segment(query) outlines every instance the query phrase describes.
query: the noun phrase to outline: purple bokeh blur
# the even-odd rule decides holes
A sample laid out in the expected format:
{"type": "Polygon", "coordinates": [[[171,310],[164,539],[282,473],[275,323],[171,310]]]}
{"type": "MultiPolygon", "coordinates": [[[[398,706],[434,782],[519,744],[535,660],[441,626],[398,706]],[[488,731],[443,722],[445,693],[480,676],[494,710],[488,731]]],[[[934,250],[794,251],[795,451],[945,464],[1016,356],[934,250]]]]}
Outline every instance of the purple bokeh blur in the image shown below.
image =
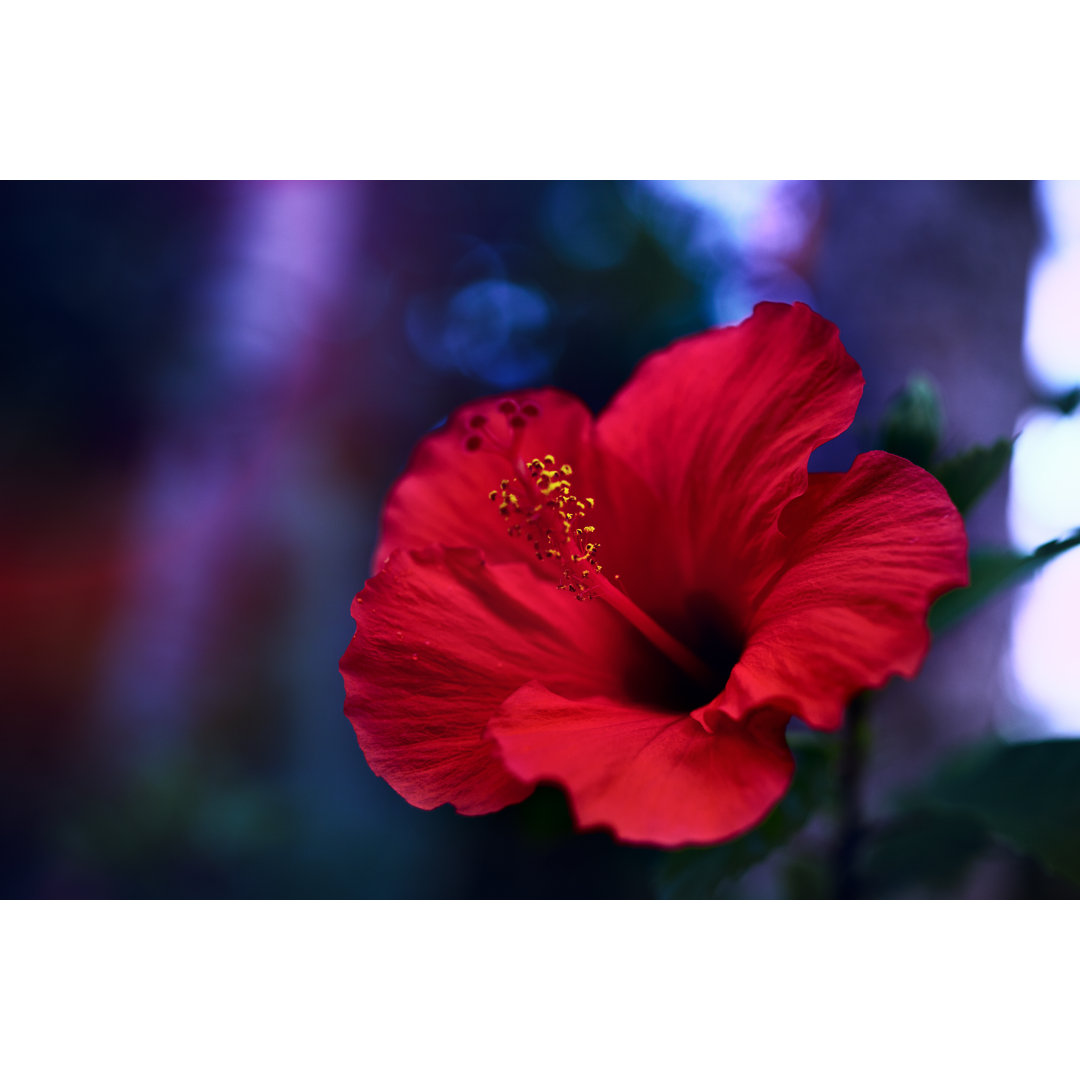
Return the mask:
{"type": "MultiPolygon", "coordinates": [[[[1,818],[7,896],[647,896],[653,853],[616,846],[602,833],[565,839],[566,810],[553,791],[485,820],[413,809],[369,772],[344,715],[337,663],[353,630],[348,605],[367,575],[381,501],[418,438],[464,400],[495,390],[552,382],[600,409],[646,353],[683,334],[744,317],[758,299],[804,300],[835,321],[868,382],[857,426],[814,459],[818,468],[844,468],[872,439],[887,403],[913,372],[926,372],[942,391],[950,451],[1012,433],[1039,401],[1080,381],[1075,314],[1077,188],[940,183],[356,184],[288,182],[208,185],[12,185],[0,198],[6,230],[6,306],[18,370],[5,409],[5,492],[17,512],[0,581],[10,615],[3,652],[11,693],[4,728],[1,818]]],[[[992,731],[1078,730],[1080,706],[1067,670],[1080,586],[1075,555],[1027,593],[1015,626],[1007,597],[936,647],[921,678],[884,693],[867,794],[872,812],[929,767],[943,749],[992,731]]],[[[1019,441],[1007,530],[1004,484],[970,519],[972,541],[1033,545],[1078,524],[1076,420],[1043,410],[1019,441]]]]}

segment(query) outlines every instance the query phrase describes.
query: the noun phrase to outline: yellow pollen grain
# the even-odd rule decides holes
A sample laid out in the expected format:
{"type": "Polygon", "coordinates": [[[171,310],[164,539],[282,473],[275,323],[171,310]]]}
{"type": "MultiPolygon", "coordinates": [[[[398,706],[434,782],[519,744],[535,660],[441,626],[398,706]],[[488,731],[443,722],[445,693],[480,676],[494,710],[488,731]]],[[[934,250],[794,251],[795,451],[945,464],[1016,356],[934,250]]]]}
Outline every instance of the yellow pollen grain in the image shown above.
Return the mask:
{"type": "Polygon", "coordinates": [[[596,506],[591,496],[581,499],[572,494],[570,478],[574,472],[569,464],[558,465],[553,454],[528,461],[517,478],[502,480],[498,489],[488,494],[501,515],[508,520],[507,533],[513,537],[523,536],[523,522],[528,528],[523,537],[533,546],[537,560],[558,559],[562,564],[562,578],[558,588],[568,589],[579,599],[589,599],[594,591],[588,579],[591,573],[599,575],[602,569],[595,557],[599,545],[593,542],[582,544],[582,539],[595,533],[595,527],[583,523],[586,512],[596,506]]]}

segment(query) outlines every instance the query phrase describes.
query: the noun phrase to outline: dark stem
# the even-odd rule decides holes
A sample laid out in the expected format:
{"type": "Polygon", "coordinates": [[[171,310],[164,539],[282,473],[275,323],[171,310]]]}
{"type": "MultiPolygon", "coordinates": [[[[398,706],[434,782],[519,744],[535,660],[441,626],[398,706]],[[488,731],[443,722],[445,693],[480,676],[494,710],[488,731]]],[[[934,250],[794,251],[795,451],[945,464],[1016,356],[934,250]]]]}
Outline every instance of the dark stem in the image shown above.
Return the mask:
{"type": "Polygon", "coordinates": [[[868,712],[869,694],[860,694],[851,702],[842,735],[838,776],[839,824],[834,863],[835,894],[837,899],[859,899],[861,894],[857,862],[863,831],[860,810],[861,782],[865,756],[865,726],[868,712]]]}

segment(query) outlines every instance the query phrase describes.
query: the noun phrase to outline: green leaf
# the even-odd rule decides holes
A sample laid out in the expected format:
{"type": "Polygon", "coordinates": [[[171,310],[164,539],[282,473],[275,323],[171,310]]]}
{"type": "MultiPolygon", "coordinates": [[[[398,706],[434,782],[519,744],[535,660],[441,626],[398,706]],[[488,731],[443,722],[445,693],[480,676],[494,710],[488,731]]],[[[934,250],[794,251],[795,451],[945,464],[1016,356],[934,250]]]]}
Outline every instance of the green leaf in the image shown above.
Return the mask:
{"type": "Polygon", "coordinates": [[[980,824],[1017,852],[1035,857],[1053,872],[1080,884],[1080,740],[1065,739],[1013,744],[995,743],[965,754],[942,773],[932,785],[928,796],[933,807],[960,814],[980,824]]]}
{"type": "Polygon", "coordinates": [[[972,552],[969,558],[971,582],[968,587],[952,591],[939,599],[930,610],[929,625],[933,633],[939,633],[954,625],[1005,588],[1015,585],[1028,578],[1060,554],[1080,545],[1080,528],[1068,536],[1045,544],[1028,555],[1006,550],[984,550],[972,552]]]}
{"type": "Polygon", "coordinates": [[[928,467],[939,444],[943,425],[943,411],[936,385],[924,375],[917,375],[910,378],[903,390],[893,398],[886,410],[881,429],[880,442],[882,449],[905,458],[922,467],[928,467]]]}
{"type": "Polygon", "coordinates": [[[541,846],[552,845],[573,834],[574,825],[565,794],[560,788],[549,784],[540,784],[529,798],[517,804],[511,812],[517,819],[521,833],[531,841],[541,846]]]}
{"type": "Polygon", "coordinates": [[[1077,387],[1050,400],[1050,404],[1057,408],[1063,414],[1068,415],[1075,411],[1080,403],[1080,387],[1077,387]]]}
{"type": "Polygon", "coordinates": [[[928,886],[939,890],[947,888],[958,880],[973,860],[987,848],[989,841],[985,828],[977,821],[963,815],[924,808],[920,808],[904,815],[872,833],[865,840],[860,877],[868,896],[899,896],[914,886],[928,886]]]}
{"type": "Polygon", "coordinates": [[[728,843],[713,847],[688,847],[663,856],[656,877],[657,892],[661,899],[711,899],[720,897],[728,886],[799,832],[829,792],[829,750],[820,741],[812,737],[800,742],[792,741],[796,759],[796,770],[791,788],[763,822],[752,831],[728,843]]]}
{"type": "Polygon", "coordinates": [[[947,492],[961,514],[966,514],[993,485],[1009,465],[1013,450],[1013,439],[1003,437],[988,447],[976,446],[941,463],[932,470],[947,492]]]}

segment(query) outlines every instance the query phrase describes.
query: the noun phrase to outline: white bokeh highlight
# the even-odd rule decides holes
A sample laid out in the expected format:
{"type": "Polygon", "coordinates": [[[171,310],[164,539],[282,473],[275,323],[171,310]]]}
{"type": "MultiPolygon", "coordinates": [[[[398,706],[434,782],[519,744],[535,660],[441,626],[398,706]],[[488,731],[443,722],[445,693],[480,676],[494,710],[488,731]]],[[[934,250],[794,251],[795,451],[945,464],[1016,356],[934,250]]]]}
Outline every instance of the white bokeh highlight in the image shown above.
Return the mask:
{"type": "MultiPolygon", "coordinates": [[[[1009,672],[1018,704],[1031,718],[1025,734],[1080,735],[1080,550],[1073,550],[1054,561],[1020,594],[1014,619],[1009,672]]],[[[1037,201],[1043,219],[1044,243],[1030,273],[1025,333],[1025,357],[1033,385],[1049,394],[1062,393],[1080,384],[1080,182],[1050,182],[1037,185],[1037,201]]],[[[1023,418],[1012,467],[1009,513],[1010,537],[1024,551],[1080,528],[1080,415],[1064,416],[1052,409],[1040,409],[1023,418]]]]}

